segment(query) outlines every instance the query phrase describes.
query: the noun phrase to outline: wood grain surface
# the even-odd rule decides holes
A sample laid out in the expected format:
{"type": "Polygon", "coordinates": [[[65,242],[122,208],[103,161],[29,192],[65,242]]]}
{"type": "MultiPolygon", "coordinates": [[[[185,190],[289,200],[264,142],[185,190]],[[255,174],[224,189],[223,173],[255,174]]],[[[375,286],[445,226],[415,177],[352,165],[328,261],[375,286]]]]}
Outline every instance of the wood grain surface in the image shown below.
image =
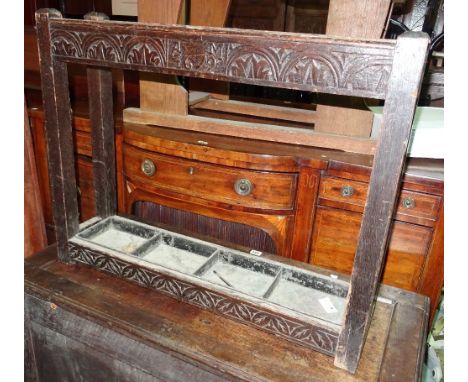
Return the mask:
{"type": "Polygon", "coordinates": [[[102,69],[88,68],[88,73],[90,109],[90,119],[92,127],[92,157],[94,172],[95,188],[96,208],[97,216],[105,217],[115,214],[117,205],[116,171],[115,160],[115,131],[113,114],[112,95],[112,72],[108,69],[102,69]]]}
{"type": "Polygon", "coordinates": [[[41,195],[39,186],[38,175],[29,121],[25,103],[24,110],[24,256],[28,257],[41,250],[47,245],[47,241],[44,217],[42,210],[41,195]]]}
{"type": "MultiPolygon", "coordinates": [[[[158,74],[140,73],[140,107],[145,110],[157,110],[164,113],[186,115],[188,111],[188,93],[179,83],[175,77],[158,74]]],[[[178,24],[181,20],[183,5],[183,0],[138,0],[138,21],[150,23],[171,24],[178,24]]]]}

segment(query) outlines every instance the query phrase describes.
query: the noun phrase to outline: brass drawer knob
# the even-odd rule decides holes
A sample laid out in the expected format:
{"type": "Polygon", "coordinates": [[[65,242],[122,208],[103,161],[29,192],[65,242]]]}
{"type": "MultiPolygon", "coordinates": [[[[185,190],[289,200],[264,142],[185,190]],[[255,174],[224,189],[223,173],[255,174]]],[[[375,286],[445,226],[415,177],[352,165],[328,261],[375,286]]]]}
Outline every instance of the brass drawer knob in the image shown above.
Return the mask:
{"type": "Polygon", "coordinates": [[[189,175],[193,175],[195,171],[193,167],[189,167],[187,171],[189,175]]]}
{"type": "Polygon", "coordinates": [[[403,199],[402,203],[403,207],[409,209],[414,208],[416,204],[414,199],[408,197],[404,199],[403,199]]]}
{"type": "Polygon", "coordinates": [[[235,182],[234,187],[235,192],[239,195],[244,196],[246,196],[250,194],[252,190],[253,186],[249,179],[242,178],[244,179],[239,179],[235,182]]]}
{"type": "Polygon", "coordinates": [[[346,185],[341,188],[341,195],[344,197],[349,197],[353,195],[354,194],[354,190],[352,186],[346,185]]]}
{"type": "Polygon", "coordinates": [[[141,169],[144,174],[148,176],[153,176],[156,171],[156,167],[153,161],[149,159],[144,159],[142,163],[141,164],[141,169]]]}

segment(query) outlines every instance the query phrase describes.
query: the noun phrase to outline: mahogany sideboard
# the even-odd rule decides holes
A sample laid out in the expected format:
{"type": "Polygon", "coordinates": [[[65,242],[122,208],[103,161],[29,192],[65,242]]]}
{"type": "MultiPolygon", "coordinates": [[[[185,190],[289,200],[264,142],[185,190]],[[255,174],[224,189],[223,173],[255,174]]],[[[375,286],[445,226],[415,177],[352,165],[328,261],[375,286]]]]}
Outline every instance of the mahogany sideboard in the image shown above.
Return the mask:
{"type": "MultiPolygon", "coordinates": [[[[428,298],[388,286],[381,287],[372,322],[359,366],[354,375],[334,366],[332,358],[213,313],[87,267],[75,265],[66,265],[57,261],[56,247],[52,246],[26,260],[25,265],[25,380],[54,382],[67,380],[102,381],[283,381],[338,381],[342,382],[367,381],[420,381],[428,314],[428,298]],[[385,299],[392,299],[396,304],[385,304],[385,299]]],[[[317,271],[315,267],[305,264],[306,268],[317,271]]]]}
{"type": "MultiPolygon", "coordinates": [[[[135,124],[126,124],[116,135],[119,212],[135,214],[155,223],[160,222],[265,252],[277,254],[338,272],[351,273],[363,207],[366,195],[372,157],[329,150],[227,137],[135,124]],[[235,192],[235,182],[243,179],[249,180],[252,190],[246,196],[235,192]],[[155,174],[147,175],[141,167],[147,159],[155,165],[155,174]]],[[[382,279],[383,283],[427,295],[431,301],[431,319],[435,310],[443,283],[443,204],[444,199],[443,161],[411,159],[406,170],[382,279]]],[[[81,219],[85,220],[94,215],[94,200],[89,118],[77,110],[74,120],[75,150],[77,157],[77,173],[80,196],[81,219]]],[[[29,110],[38,163],[45,216],[50,238],[53,230],[43,132],[43,112],[39,109],[29,110]]]]}

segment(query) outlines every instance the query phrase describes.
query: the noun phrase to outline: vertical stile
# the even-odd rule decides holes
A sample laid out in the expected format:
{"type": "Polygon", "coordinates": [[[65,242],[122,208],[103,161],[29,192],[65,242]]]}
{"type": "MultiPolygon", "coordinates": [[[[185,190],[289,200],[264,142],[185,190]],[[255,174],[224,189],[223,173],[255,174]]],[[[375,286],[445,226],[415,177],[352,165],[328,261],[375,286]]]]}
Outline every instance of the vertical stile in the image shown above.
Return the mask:
{"type": "Polygon", "coordinates": [[[424,32],[408,32],[399,37],[396,44],[393,64],[387,90],[387,96],[385,101],[382,126],[373,165],[366,202],[351,279],[345,318],[339,339],[335,361],[335,365],[352,372],[356,370],[372,315],[379,280],[388,243],[388,238],[407,150],[413,118],[423,74],[424,63],[426,59],[429,40],[424,32]]]}
{"type": "Polygon", "coordinates": [[[45,132],[47,143],[47,149],[53,216],[55,225],[59,259],[66,263],[70,262],[66,241],[78,231],[79,219],[73,143],[67,67],[66,63],[54,60],[51,44],[50,19],[63,17],[57,10],[41,9],[36,12],[36,21],[41,77],[42,95],[45,119],[45,132]]]}
{"type": "MultiPolygon", "coordinates": [[[[112,90],[112,72],[110,68],[87,67],[87,73],[88,87],[89,109],[92,133],[92,157],[94,181],[96,204],[96,214],[103,218],[115,214],[116,210],[116,181],[115,158],[115,143],[112,90]]],[[[92,12],[85,15],[85,20],[102,21],[109,19],[105,14],[92,12]]]]}

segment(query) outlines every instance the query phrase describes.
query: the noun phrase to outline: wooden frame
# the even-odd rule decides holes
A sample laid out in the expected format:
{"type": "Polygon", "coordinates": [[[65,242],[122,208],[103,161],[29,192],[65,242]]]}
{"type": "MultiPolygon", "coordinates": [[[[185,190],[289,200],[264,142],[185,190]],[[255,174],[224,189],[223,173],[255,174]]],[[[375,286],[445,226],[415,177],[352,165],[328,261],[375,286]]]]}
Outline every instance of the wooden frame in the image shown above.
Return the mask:
{"type": "Polygon", "coordinates": [[[36,14],[51,186],[55,223],[57,227],[58,255],[61,262],[72,262],[68,247],[68,239],[78,232],[78,213],[71,127],[71,116],[66,63],[75,63],[89,66],[90,100],[97,209],[99,217],[115,214],[115,173],[112,122],[110,68],[116,68],[170,74],[351,96],[359,96],[385,100],[383,123],[374,158],[374,162],[351,280],[345,319],[341,329],[335,354],[335,365],[351,372],[356,370],[372,313],[398,188],[405,158],[414,111],[419,93],[429,40],[424,33],[406,33],[394,41],[364,41],[287,33],[244,31],[233,29],[169,26],[154,24],[108,22],[103,15],[91,14],[84,21],[63,19],[57,10],[41,9],[36,14]]]}

